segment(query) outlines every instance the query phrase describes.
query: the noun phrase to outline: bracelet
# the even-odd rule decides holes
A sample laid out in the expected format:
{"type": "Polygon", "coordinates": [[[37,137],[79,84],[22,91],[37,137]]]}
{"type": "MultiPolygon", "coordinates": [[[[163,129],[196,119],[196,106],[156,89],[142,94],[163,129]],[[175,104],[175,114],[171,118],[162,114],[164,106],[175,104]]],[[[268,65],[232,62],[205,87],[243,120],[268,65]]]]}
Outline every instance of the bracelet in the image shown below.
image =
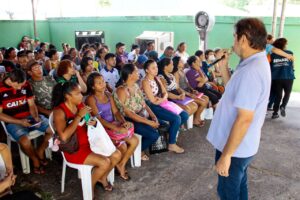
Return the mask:
{"type": "Polygon", "coordinates": [[[81,119],[84,118],[79,115],[79,114],[75,115],[81,119]]]}

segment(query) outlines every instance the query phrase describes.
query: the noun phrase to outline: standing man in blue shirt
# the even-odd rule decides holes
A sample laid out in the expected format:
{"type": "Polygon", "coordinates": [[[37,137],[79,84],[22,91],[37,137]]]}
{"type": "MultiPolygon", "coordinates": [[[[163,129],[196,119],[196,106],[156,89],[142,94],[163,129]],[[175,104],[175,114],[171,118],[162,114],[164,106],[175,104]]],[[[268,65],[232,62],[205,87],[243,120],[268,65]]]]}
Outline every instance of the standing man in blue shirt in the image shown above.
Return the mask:
{"type": "Polygon", "coordinates": [[[256,18],[244,18],[237,22],[235,26],[234,39],[234,52],[239,56],[241,60],[234,74],[230,77],[227,63],[223,64],[220,68],[226,88],[224,93],[217,108],[207,136],[208,141],[216,148],[215,167],[218,174],[218,194],[221,200],[235,199],[248,200],[247,177],[247,169],[254,156],[258,150],[260,140],[261,132],[265,117],[270,89],[271,79],[270,67],[265,52],[267,33],[263,22],[256,18]]]}

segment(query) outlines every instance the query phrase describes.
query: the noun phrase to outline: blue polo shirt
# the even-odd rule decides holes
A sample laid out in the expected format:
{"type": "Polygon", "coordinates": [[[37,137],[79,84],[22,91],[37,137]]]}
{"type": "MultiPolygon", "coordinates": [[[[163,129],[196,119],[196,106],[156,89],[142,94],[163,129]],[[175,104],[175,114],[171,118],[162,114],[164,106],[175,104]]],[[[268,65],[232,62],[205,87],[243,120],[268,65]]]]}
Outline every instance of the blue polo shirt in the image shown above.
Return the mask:
{"type": "MultiPolygon", "coordinates": [[[[271,68],[272,80],[279,80],[286,79],[291,80],[295,79],[294,70],[294,63],[286,58],[281,56],[274,53],[272,54],[271,55],[271,64],[270,62],[271,68]]],[[[294,54],[290,51],[285,50],[286,53],[289,54],[293,55],[294,54]]]]}
{"type": "Polygon", "coordinates": [[[238,109],[243,109],[251,111],[254,111],[254,118],[241,143],[234,153],[232,157],[245,158],[255,155],[258,150],[261,134],[261,129],[263,125],[267,109],[268,100],[270,91],[271,79],[270,67],[265,52],[257,53],[241,61],[237,67],[235,72],[227,84],[225,91],[218,105],[209,129],[207,137],[208,141],[217,149],[222,152],[224,147],[226,144],[230,134],[233,125],[236,119],[238,113],[238,109]]]}

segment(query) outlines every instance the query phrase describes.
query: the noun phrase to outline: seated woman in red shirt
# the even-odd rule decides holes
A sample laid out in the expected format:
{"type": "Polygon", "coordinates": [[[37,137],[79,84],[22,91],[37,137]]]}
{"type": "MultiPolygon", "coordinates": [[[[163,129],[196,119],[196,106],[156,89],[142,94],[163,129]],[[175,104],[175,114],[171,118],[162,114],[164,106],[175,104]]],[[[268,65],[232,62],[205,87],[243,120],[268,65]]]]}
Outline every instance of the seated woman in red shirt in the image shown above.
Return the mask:
{"type": "MultiPolygon", "coordinates": [[[[58,84],[54,87],[53,94],[53,107],[55,107],[54,112],[54,125],[60,140],[67,141],[71,138],[73,134],[77,134],[79,148],[76,152],[72,153],[63,152],[65,157],[67,161],[72,163],[90,165],[94,166],[92,177],[92,185],[94,189],[97,182],[101,182],[105,190],[110,191],[112,190],[112,186],[107,180],[107,176],[109,173],[121,159],[121,154],[117,149],[110,157],[106,157],[102,155],[96,154],[91,151],[90,145],[88,139],[87,130],[87,126],[85,122],[81,123],[82,119],[87,113],[91,112],[91,107],[85,106],[82,102],[83,97],[78,83],[66,82],[67,83],[58,84]]],[[[88,124],[92,125],[93,121],[89,121],[88,124]]]]}

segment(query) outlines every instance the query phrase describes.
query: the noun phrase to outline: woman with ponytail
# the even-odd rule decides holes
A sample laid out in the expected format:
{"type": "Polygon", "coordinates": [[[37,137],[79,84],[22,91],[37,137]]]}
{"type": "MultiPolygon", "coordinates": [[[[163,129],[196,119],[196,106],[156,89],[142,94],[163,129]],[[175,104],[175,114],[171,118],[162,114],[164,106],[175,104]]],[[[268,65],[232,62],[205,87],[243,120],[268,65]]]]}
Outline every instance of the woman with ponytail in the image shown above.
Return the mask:
{"type": "Polygon", "coordinates": [[[157,130],[160,124],[156,116],[147,105],[144,100],[144,96],[136,83],[139,79],[138,69],[135,65],[131,64],[125,64],[121,71],[121,78],[117,84],[118,88],[114,93],[114,99],[119,110],[124,115],[126,119],[134,124],[134,128],[136,133],[142,136],[142,160],[149,160],[149,157],[145,154],[145,150],[149,148],[151,144],[157,141],[159,134],[157,130]]]}
{"type": "MultiPolygon", "coordinates": [[[[175,102],[178,105],[182,108],[190,115],[194,115],[198,108],[198,106],[194,101],[194,100],[186,96],[186,95],[185,91],[181,89],[177,83],[175,76],[172,73],[174,67],[173,66],[173,61],[169,58],[163,58],[158,64],[158,76],[166,89],[168,94],[168,99],[175,102]],[[185,103],[188,102],[190,103],[185,103]]],[[[194,121],[194,125],[199,125],[199,121],[194,121]]],[[[199,116],[200,118],[200,113],[199,116]]]]}
{"type": "Polygon", "coordinates": [[[183,111],[178,114],[178,115],[160,106],[164,102],[168,100],[168,94],[165,88],[161,82],[157,77],[158,71],[157,63],[153,60],[148,60],[144,65],[144,69],[147,74],[142,82],[142,87],[147,99],[147,103],[150,108],[161,120],[168,121],[170,125],[169,134],[170,134],[169,139],[169,143],[168,150],[177,153],[184,153],[184,149],[180,147],[176,144],[176,140],[177,136],[180,126],[184,124],[187,120],[189,116],[187,112],[183,111]]]}
{"type": "Polygon", "coordinates": [[[91,107],[85,106],[82,102],[83,97],[78,83],[70,82],[66,82],[64,83],[60,83],[55,86],[53,92],[53,104],[54,110],[53,117],[55,129],[57,134],[61,141],[68,142],[74,134],[76,134],[79,146],[78,150],[72,153],[63,152],[65,157],[67,161],[72,163],[90,165],[94,166],[92,174],[92,185],[94,189],[97,182],[101,183],[106,191],[112,191],[112,186],[107,180],[107,176],[109,173],[121,159],[121,154],[117,149],[110,157],[106,157],[92,152],[90,146],[88,139],[87,132],[87,123],[90,125],[94,125],[96,121],[90,120],[86,122],[82,119],[91,112],[91,107]]]}
{"type": "Polygon", "coordinates": [[[202,127],[205,125],[205,121],[200,119],[201,114],[208,105],[209,101],[209,98],[202,93],[200,93],[196,90],[193,90],[190,86],[185,75],[184,70],[184,63],[181,57],[176,56],[172,59],[173,63],[173,69],[172,73],[175,77],[177,84],[181,90],[183,90],[187,96],[193,99],[197,103],[198,107],[197,111],[194,115],[194,125],[197,126],[202,127]]]}
{"type": "Polygon", "coordinates": [[[129,176],[125,167],[127,162],[134,152],[139,142],[137,137],[134,134],[134,127],[132,123],[126,121],[117,108],[112,96],[109,92],[106,91],[106,84],[101,74],[97,72],[94,72],[89,75],[87,79],[87,86],[89,95],[86,100],[87,105],[92,108],[92,114],[97,117],[103,126],[113,142],[118,149],[122,154],[122,158],[120,162],[116,167],[120,175],[120,178],[126,181],[130,180],[130,176],[129,176]]]}

